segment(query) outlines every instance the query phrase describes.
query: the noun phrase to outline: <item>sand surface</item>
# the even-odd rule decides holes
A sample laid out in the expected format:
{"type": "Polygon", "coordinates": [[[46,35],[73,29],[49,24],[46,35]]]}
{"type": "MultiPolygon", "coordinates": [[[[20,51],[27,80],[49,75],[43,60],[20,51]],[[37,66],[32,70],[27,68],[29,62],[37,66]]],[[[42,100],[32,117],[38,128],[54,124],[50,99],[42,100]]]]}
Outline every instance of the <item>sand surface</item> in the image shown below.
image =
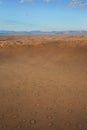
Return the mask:
{"type": "Polygon", "coordinates": [[[87,37],[85,36],[72,37],[72,36],[68,37],[64,36],[54,37],[18,37],[0,37],[0,130],[87,130],[87,37]]]}

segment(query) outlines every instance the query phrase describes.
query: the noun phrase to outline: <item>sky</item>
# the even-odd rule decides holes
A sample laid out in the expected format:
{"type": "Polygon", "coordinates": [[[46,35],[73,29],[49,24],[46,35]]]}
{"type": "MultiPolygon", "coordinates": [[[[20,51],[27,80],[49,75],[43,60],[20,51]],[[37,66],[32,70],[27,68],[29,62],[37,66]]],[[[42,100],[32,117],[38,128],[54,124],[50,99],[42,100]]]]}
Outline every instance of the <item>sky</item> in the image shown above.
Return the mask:
{"type": "Polygon", "coordinates": [[[45,31],[54,31],[79,30],[87,30],[87,0],[0,0],[0,30],[19,31],[32,31],[36,30],[45,31]]]}

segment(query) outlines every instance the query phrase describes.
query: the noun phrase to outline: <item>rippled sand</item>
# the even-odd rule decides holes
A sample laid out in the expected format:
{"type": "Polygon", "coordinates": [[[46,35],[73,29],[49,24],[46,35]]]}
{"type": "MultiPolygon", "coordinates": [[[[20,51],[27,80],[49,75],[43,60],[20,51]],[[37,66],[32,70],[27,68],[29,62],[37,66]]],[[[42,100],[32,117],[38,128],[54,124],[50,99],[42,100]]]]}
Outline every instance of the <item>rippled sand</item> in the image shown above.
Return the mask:
{"type": "Polygon", "coordinates": [[[58,37],[0,37],[0,130],[87,130],[87,36],[71,37],[60,36],[58,37]]]}

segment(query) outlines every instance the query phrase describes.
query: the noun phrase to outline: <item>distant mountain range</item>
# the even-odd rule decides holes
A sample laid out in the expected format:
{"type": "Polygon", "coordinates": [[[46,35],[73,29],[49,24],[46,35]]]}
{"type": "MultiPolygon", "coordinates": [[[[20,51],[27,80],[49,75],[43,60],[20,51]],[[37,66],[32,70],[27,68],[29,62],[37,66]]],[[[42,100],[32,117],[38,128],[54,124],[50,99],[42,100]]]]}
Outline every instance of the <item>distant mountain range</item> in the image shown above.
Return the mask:
{"type": "Polygon", "coordinates": [[[32,36],[45,35],[87,35],[87,31],[52,31],[48,32],[38,31],[0,31],[0,36],[6,36],[17,35],[21,36],[20,35],[28,36],[32,36]]]}

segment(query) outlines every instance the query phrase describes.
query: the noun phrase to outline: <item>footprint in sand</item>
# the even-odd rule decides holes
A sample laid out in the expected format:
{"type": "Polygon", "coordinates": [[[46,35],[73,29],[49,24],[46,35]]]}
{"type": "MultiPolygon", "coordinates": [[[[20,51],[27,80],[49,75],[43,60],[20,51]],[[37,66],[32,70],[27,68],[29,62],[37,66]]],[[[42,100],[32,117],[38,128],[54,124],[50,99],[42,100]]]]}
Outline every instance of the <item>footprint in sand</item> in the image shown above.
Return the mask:
{"type": "Polygon", "coordinates": [[[74,112],[70,109],[67,109],[68,114],[69,113],[70,113],[74,112]]]}
{"type": "Polygon", "coordinates": [[[35,125],[36,124],[36,120],[35,119],[31,119],[30,121],[30,125],[35,125]]]}
{"type": "Polygon", "coordinates": [[[51,122],[47,125],[50,127],[54,127],[55,126],[53,122],[51,122]]]}
{"type": "Polygon", "coordinates": [[[69,121],[65,123],[66,128],[67,127],[71,126],[71,121],[70,123],[69,121]]]}
{"type": "MultiPolygon", "coordinates": [[[[80,123],[76,125],[76,128],[79,130],[84,130],[84,128],[83,124],[80,123]]],[[[86,128],[86,130],[87,130],[87,129],[86,128]]]]}

